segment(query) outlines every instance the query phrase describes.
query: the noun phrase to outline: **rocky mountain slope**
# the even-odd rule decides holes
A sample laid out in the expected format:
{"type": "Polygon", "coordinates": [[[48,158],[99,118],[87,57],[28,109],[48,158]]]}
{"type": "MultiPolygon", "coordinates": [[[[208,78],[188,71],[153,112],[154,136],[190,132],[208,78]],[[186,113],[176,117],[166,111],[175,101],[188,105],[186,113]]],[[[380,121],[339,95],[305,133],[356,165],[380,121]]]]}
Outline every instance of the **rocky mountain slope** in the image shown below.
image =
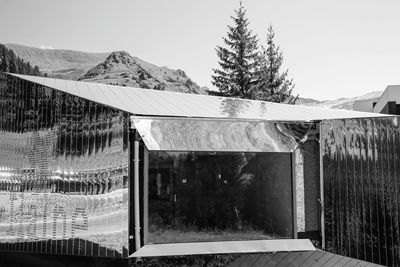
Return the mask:
{"type": "MultiPolygon", "coordinates": [[[[33,65],[38,65],[40,69],[43,73],[47,73],[50,77],[65,79],[89,81],[110,84],[114,84],[137,87],[173,91],[205,94],[208,87],[200,87],[187,76],[183,70],[172,70],[166,67],[160,67],[144,61],[139,58],[130,56],[127,52],[99,53],[92,53],[77,51],[58,49],[44,49],[25,46],[17,44],[6,44],[6,47],[14,50],[16,55],[33,65]]],[[[330,108],[349,109],[353,109],[354,102],[358,100],[377,100],[383,92],[379,91],[355,97],[321,101],[309,98],[299,98],[296,104],[303,105],[330,108]]]]}
{"type": "Polygon", "coordinates": [[[172,70],[166,67],[159,67],[144,61],[136,57],[133,57],[124,51],[118,51],[110,54],[105,61],[99,64],[95,67],[91,69],[83,76],[78,80],[93,82],[142,88],[181,92],[188,93],[205,94],[205,88],[202,88],[195,83],[181,70],[172,70]]]}
{"type": "Polygon", "coordinates": [[[33,65],[37,65],[43,73],[47,73],[49,77],[54,77],[58,78],[76,80],[87,72],[91,68],[104,61],[110,53],[90,53],[78,51],[58,49],[44,49],[25,46],[17,44],[6,44],[6,47],[12,49],[16,55],[33,65]]]}
{"type": "Polygon", "coordinates": [[[383,91],[377,91],[375,92],[367,93],[367,94],[359,96],[348,98],[341,98],[333,100],[325,100],[321,101],[313,99],[307,98],[299,98],[297,102],[296,103],[297,105],[301,105],[319,107],[328,108],[343,109],[352,110],[354,102],[360,100],[372,100],[377,101],[381,95],[382,95],[383,91]]]}

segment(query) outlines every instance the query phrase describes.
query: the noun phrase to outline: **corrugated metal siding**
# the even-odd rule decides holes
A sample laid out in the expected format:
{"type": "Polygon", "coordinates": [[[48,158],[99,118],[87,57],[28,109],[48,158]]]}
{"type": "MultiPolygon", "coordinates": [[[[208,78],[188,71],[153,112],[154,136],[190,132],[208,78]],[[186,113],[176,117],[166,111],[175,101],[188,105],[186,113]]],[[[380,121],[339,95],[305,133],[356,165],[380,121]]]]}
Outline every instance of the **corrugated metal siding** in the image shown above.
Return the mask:
{"type": "Polygon", "coordinates": [[[321,124],[320,140],[322,145],[324,192],[324,204],[326,249],[332,252],[389,266],[400,266],[400,197],[400,124],[398,118],[381,118],[379,119],[353,119],[325,121],[321,124]]]}
{"type": "Polygon", "coordinates": [[[9,74],[13,76],[49,87],[127,112],[136,115],[159,116],[195,117],[204,118],[234,118],[263,120],[286,121],[308,121],[341,118],[378,117],[385,116],[380,114],[335,109],[331,109],[282,104],[260,101],[202,95],[189,94],[127,87],[83,82],[48,78],[14,74],[9,74]]]}

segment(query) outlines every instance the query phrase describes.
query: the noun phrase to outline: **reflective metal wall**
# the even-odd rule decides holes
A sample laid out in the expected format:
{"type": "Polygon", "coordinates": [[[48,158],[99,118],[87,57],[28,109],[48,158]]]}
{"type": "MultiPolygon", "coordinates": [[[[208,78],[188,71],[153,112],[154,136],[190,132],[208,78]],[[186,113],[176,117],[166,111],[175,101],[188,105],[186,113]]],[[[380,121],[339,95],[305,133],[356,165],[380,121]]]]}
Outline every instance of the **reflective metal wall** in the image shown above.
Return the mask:
{"type": "Polygon", "coordinates": [[[210,119],[188,118],[138,117],[132,116],[131,121],[140,134],[147,148],[151,151],[159,150],[170,151],[193,151],[246,152],[292,152],[307,134],[313,123],[287,123],[268,121],[261,121],[233,119],[210,119]]]}
{"type": "Polygon", "coordinates": [[[321,140],[323,160],[323,166],[326,246],[329,251],[356,258],[385,265],[394,266],[400,265],[400,230],[399,226],[400,186],[400,134],[399,119],[395,117],[389,118],[353,119],[324,121],[321,125],[321,140]]]}
{"type": "Polygon", "coordinates": [[[63,254],[112,257],[127,256],[128,238],[128,155],[127,143],[128,115],[114,109],[0,73],[0,250],[63,254]]]}

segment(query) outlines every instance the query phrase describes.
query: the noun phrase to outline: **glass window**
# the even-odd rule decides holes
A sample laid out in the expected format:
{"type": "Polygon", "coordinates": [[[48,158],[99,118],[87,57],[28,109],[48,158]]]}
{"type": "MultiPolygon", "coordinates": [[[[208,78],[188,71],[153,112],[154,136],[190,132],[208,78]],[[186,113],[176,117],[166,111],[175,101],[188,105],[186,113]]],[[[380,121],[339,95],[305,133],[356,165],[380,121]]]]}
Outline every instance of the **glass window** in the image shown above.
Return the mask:
{"type": "Polygon", "coordinates": [[[293,234],[291,153],[261,153],[175,152],[153,151],[149,153],[148,222],[148,243],[163,243],[209,241],[291,238],[293,234]]]}

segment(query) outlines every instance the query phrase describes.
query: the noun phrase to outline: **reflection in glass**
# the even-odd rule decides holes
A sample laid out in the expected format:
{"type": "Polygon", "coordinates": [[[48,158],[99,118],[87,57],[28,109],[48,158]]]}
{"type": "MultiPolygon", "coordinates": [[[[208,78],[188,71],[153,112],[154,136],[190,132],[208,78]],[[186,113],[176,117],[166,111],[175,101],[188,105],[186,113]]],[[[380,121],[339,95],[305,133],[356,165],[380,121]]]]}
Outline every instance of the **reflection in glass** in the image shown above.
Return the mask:
{"type": "Polygon", "coordinates": [[[372,118],[323,121],[321,129],[321,135],[323,162],[324,194],[326,249],[332,252],[388,266],[400,266],[400,256],[399,252],[400,242],[399,208],[400,176],[399,164],[400,156],[400,128],[398,118],[391,117],[389,118],[372,118]]]}
{"type": "Polygon", "coordinates": [[[220,112],[225,115],[229,118],[235,118],[239,117],[240,114],[246,113],[249,107],[252,103],[250,101],[242,99],[232,98],[224,98],[221,102],[221,107],[220,105],[221,110],[220,112]]]}
{"type": "Polygon", "coordinates": [[[128,218],[127,185],[121,182],[127,179],[128,161],[127,140],[123,140],[123,134],[128,131],[126,114],[116,110],[58,91],[4,74],[0,74],[0,249],[4,250],[77,255],[117,257],[127,256],[128,236],[128,218]]]}
{"type": "Polygon", "coordinates": [[[211,152],[215,151],[226,152],[291,152],[297,147],[298,143],[304,140],[313,124],[311,123],[286,123],[266,121],[241,120],[237,119],[233,120],[186,118],[141,117],[131,116],[132,123],[141,135],[146,146],[150,150],[177,151],[207,151],[211,152]]]}
{"type": "Polygon", "coordinates": [[[148,218],[149,222],[149,243],[155,243],[237,240],[289,238],[293,236],[291,168],[291,158],[289,153],[226,153],[184,152],[149,152],[149,190],[148,194],[149,204],[148,218]]]}

